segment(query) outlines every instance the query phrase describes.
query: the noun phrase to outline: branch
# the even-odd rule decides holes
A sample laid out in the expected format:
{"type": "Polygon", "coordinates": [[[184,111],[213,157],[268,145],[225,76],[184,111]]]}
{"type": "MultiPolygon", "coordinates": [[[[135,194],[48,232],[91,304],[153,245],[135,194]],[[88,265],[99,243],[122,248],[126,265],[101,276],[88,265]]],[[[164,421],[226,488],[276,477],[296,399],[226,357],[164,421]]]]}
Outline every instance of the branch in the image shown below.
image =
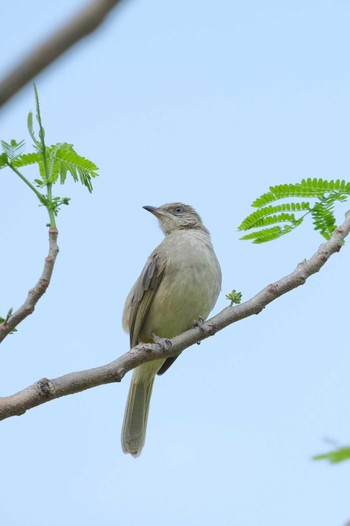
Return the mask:
{"type": "Polygon", "coordinates": [[[49,251],[45,261],[43,272],[35,286],[29,291],[26,299],[22,306],[16,311],[4,322],[0,324],[0,344],[12,330],[29,315],[32,314],[38,301],[45,292],[49,286],[55,262],[59,249],[57,243],[58,230],[54,228],[49,228],[49,251]]]}
{"type": "Polygon", "coordinates": [[[268,285],[251,299],[239,305],[226,308],[202,325],[195,327],[176,337],[171,340],[160,340],[153,344],[140,344],[111,363],[92,369],[72,373],[50,380],[45,378],[17,393],[9,396],[0,398],[0,420],[13,416],[20,415],[32,408],[54,399],[75,393],[104,384],[121,381],[126,373],[137,366],[148,361],[180,355],[184,349],[213,335],[227,326],[252,315],[260,313],[267,305],[282,295],[305,283],[308,278],[320,270],[332,255],[340,250],[343,245],[343,241],[350,231],[350,211],[347,211],[343,225],[335,229],[330,240],[322,244],[311,258],[298,264],[293,272],[272,284],[268,285]]]}
{"type": "Polygon", "coordinates": [[[93,32],[104,20],[108,14],[121,0],[93,0],[84,8],[69,22],[64,26],[58,30],[48,39],[30,53],[4,78],[0,82],[0,107],[3,105],[26,84],[78,41],[93,32]]]}

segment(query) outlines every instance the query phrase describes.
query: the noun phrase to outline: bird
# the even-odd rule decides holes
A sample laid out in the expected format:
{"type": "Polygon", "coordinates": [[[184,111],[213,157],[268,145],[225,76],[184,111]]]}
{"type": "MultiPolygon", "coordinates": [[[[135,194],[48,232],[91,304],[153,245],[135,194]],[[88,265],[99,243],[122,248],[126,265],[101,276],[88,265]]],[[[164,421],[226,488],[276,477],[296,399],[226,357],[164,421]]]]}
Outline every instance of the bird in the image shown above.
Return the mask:
{"type": "MultiPolygon", "coordinates": [[[[140,343],[154,342],[155,337],[166,339],[170,339],[191,328],[199,320],[205,320],[214,307],[220,292],[222,279],[221,269],[212,244],[209,232],[204,225],[200,216],[192,206],[177,201],[157,207],[151,206],[142,207],[157,218],[165,239],[152,251],[146,262],[140,275],[126,298],[122,320],[123,329],[130,333],[130,349],[140,343]]],[[[125,410],[121,440],[123,451],[137,457],[141,454],[145,441],[149,408],[153,385],[156,374],[161,375],[172,365],[177,357],[171,357],[147,362],[134,368],[125,410]]]]}

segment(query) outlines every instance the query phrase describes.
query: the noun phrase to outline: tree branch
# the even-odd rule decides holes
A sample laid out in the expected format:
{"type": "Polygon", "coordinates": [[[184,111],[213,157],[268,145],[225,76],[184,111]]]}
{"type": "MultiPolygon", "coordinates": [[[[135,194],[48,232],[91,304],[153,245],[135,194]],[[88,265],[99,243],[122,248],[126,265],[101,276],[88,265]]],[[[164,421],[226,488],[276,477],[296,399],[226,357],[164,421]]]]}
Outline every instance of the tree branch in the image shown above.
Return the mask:
{"type": "Polygon", "coordinates": [[[335,229],[330,240],[322,244],[311,258],[300,262],[292,273],[267,286],[249,300],[239,305],[226,308],[202,325],[195,327],[176,337],[171,340],[162,340],[152,344],[140,344],[122,356],[110,363],[96,368],[72,373],[50,380],[45,378],[17,393],[9,396],[0,398],[0,420],[13,416],[20,415],[32,408],[54,399],[78,392],[104,384],[121,381],[126,373],[137,366],[151,360],[179,355],[182,351],[192,345],[213,335],[229,325],[252,315],[260,313],[267,305],[282,295],[305,283],[308,278],[320,270],[332,255],[340,250],[343,245],[343,241],[350,231],[350,211],[347,211],[343,225],[335,229]]]}
{"type": "Polygon", "coordinates": [[[93,0],[65,25],[23,59],[6,77],[0,80],[0,108],[27,83],[72,46],[81,39],[94,31],[104,20],[108,14],[121,0],[93,0]]]}
{"type": "Polygon", "coordinates": [[[49,251],[45,261],[43,272],[35,286],[29,291],[26,299],[22,306],[16,311],[4,322],[0,324],[0,344],[12,330],[29,315],[33,312],[37,303],[41,297],[46,291],[49,286],[55,262],[59,249],[57,243],[58,231],[54,228],[49,228],[49,251]]]}

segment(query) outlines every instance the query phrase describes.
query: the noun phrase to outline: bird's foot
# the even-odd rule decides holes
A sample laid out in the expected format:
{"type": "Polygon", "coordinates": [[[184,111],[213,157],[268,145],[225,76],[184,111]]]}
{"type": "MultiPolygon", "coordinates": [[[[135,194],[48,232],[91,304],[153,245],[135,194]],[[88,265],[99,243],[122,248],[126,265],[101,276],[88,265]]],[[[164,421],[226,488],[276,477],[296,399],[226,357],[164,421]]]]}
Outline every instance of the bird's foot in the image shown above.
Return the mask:
{"type": "MultiPolygon", "coordinates": [[[[201,328],[204,323],[204,319],[201,317],[200,317],[194,321],[193,324],[193,328],[197,327],[201,328]]],[[[200,345],[201,341],[197,342],[197,345],[200,345]]]]}
{"type": "Polygon", "coordinates": [[[144,343],[142,342],[137,345],[136,345],[134,349],[138,351],[144,351],[151,352],[154,350],[151,343],[144,343]]]}
{"type": "Polygon", "coordinates": [[[161,351],[165,352],[169,350],[171,350],[170,349],[172,345],[171,340],[166,338],[161,338],[156,335],[157,334],[152,333],[152,336],[153,342],[159,345],[161,351]]]}
{"type": "MultiPolygon", "coordinates": [[[[218,330],[216,326],[207,322],[205,324],[205,320],[203,318],[199,317],[198,319],[194,321],[193,327],[198,327],[205,336],[210,336],[214,335],[217,331],[218,330]]],[[[198,343],[197,341],[197,345],[201,344],[200,340],[198,343]]]]}

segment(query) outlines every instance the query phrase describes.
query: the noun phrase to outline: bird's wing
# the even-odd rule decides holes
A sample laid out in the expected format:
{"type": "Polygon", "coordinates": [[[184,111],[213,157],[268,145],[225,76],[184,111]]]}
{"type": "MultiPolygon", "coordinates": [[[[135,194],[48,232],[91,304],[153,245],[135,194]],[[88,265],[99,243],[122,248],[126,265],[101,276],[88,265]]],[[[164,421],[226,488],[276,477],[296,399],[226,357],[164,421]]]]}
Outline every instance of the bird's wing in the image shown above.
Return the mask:
{"type": "Polygon", "coordinates": [[[125,319],[124,324],[128,328],[130,336],[130,345],[132,349],[138,342],[139,335],[142,327],[164,274],[165,264],[165,260],[158,255],[155,251],[148,259],[139,277],[130,293],[126,303],[125,311],[125,319]]]}

